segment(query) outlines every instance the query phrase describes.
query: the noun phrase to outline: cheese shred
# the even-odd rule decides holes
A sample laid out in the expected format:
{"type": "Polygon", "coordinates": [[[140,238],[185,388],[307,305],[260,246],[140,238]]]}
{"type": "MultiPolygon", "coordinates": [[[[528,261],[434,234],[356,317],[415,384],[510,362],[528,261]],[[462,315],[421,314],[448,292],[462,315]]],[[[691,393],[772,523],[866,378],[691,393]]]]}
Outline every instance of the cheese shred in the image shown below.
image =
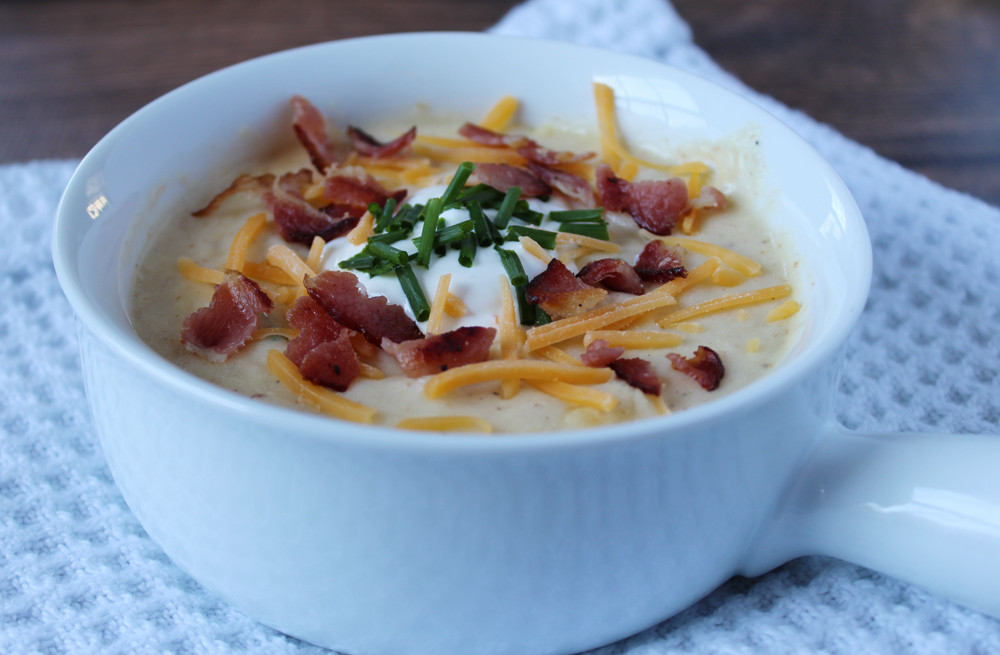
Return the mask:
{"type": "Polygon", "coordinates": [[[299,402],[321,412],[337,418],[360,423],[372,423],[376,414],[374,408],[349,400],[326,388],[309,382],[302,377],[294,363],[278,350],[269,350],[267,357],[267,365],[272,374],[295,395],[299,402]]]}

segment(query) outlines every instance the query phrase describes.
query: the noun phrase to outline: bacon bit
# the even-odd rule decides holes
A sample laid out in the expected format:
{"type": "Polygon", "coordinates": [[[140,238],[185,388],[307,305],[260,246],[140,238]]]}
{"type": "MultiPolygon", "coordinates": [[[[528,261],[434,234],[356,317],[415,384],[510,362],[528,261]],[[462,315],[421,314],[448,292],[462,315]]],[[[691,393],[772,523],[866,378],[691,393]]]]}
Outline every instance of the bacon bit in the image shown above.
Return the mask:
{"type": "Polygon", "coordinates": [[[560,260],[554,258],[548,262],[547,269],[531,280],[525,288],[526,299],[530,303],[539,305],[543,309],[554,319],[580,314],[596,305],[608,294],[605,290],[593,287],[576,277],[560,260]]]}
{"type": "Polygon", "coordinates": [[[224,279],[215,289],[209,305],[194,312],[185,319],[182,326],[181,339],[187,349],[215,363],[224,361],[245,345],[257,328],[260,312],[269,313],[273,308],[273,302],[257,283],[238,272],[230,270],[226,272],[224,279]]]}
{"type": "Polygon", "coordinates": [[[686,184],[678,178],[634,183],[615,176],[610,166],[603,164],[597,170],[597,184],[604,208],[613,211],[624,211],[630,214],[639,226],[657,235],[668,235],[679,217],[688,210],[688,198],[686,184]]]}
{"type": "Polygon", "coordinates": [[[308,244],[317,236],[329,241],[350,231],[357,223],[360,218],[348,215],[334,216],[324,210],[316,209],[303,198],[276,187],[263,195],[263,201],[270,211],[280,234],[285,241],[308,244]]]}
{"type": "Polygon", "coordinates": [[[593,190],[588,181],[582,177],[573,173],[546,166],[533,162],[528,162],[528,169],[542,181],[550,186],[555,190],[565,195],[570,199],[579,201],[588,206],[594,206],[596,202],[593,190]]]}
{"type": "Polygon", "coordinates": [[[392,141],[384,143],[377,140],[369,134],[361,129],[350,125],[347,130],[347,134],[355,151],[367,156],[377,159],[388,158],[398,155],[410,146],[416,137],[417,131],[416,125],[412,127],[406,132],[392,141]]]}
{"type": "Polygon", "coordinates": [[[607,366],[617,359],[625,352],[625,348],[619,346],[613,347],[606,341],[602,339],[596,339],[589,344],[580,358],[582,362],[588,366],[595,367],[600,367],[607,366]]]}
{"type": "Polygon", "coordinates": [[[518,148],[530,141],[527,137],[516,135],[507,135],[487,129],[475,124],[467,122],[460,127],[458,131],[459,134],[481,145],[492,147],[503,147],[518,148]]]}
{"type": "Polygon", "coordinates": [[[441,372],[463,365],[486,361],[497,330],[492,328],[474,326],[459,328],[451,331],[422,338],[395,343],[388,339],[382,341],[382,348],[396,358],[407,377],[417,377],[441,372]]]}
{"type": "Polygon", "coordinates": [[[646,281],[663,283],[679,277],[687,278],[687,271],[680,259],[659,240],[653,240],[646,244],[643,250],[637,257],[634,269],[640,278],[646,281]]]}
{"type": "Polygon", "coordinates": [[[297,137],[308,153],[313,164],[319,172],[323,173],[327,168],[338,161],[336,155],[334,145],[328,133],[325,118],[311,102],[302,96],[296,95],[291,98],[291,105],[293,110],[292,125],[297,137]]]}
{"type": "Polygon", "coordinates": [[[363,179],[342,175],[332,175],[324,180],[324,191],[326,199],[332,203],[323,209],[332,215],[338,213],[359,220],[371,203],[376,203],[379,207],[383,207],[390,196],[400,203],[406,196],[407,192],[404,188],[390,193],[383,188],[373,177],[366,175],[363,179]]]}
{"type": "Polygon", "coordinates": [[[313,171],[307,168],[303,168],[298,171],[286,173],[279,177],[275,184],[278,189],[298,197],[303,197],[305,190],[313,184],[313,171]]]}
{"type": "Polygon", "coordinates": [[[614,291],[618,291],[641,296],[645,291],[641,278],[634,268],[624,261],[616,258],[604,258],[587,263],[576,276],[590,286],[599,286],[614,291]]]}
{"type": "Polygon", "coordinates": [[[243,192],[250,192],[261,194],[269,190],[274,182],[275,176],[271,174],[256,176],[241,174],[227,188],[218,194],[204,207],[191,213],[193,217],[203,217],[218,210],[222,203],[230,197],[243,192]]]}
{"type": "Polygon", "coordinates": [[[305,379],[337,391],[345,391],[350,385],[361,373],[360,361],[351,344],[350,338],[345,331],[336,339],[319,344],[305,355],[299,367],[299,371],[305,379]]]}
{"type": "Polygon", "coordinates": [[[494,147],[507,147],[515,150],[529,161],[548,166],[552,166],[583,161],[594,156],[594,152],[576,153],[565,151],[555,151],[542,146],[535,141],[523,135],[508,135],[496,132],[471,123],[466,123],[459,130],[459,134],[479,144],[494,147]]]}
{"type": "Polygon", "coordinates": [[[662,388],[662,382],[653,370],[649,361],[641,358],[625,358],[615,360],[608,365],[615,373],[617,377],[621,379],[631,386],[639,389],[644,393],[656,396],[660,395],[662,388]]]}
{"type": "Polygon", "coordinates": [[[718,387],[725,372],[721,359],[715,351],[705,346],[698,346],[693,356],[687,358],[675,353],[666,354],[672,366],[676,370],[686,374],[693,379],[703,388],[708,391],[714,390],[718,387]]]}
{"type": "Polygon", "coordinates": [[[323,308],[310,297],[306,295],[297,299],[293,305],[286,311],[286,319],[291,327],[298,329],[298,335],[287,343],[284,354],[301,369],[303,358],[312,350],[322,343],[339,338],[347,329],[326,312],[323,308]]]}
{"type": "Polygon", "coordinates": [[[362,334],[371,343],[381,346],[385,339],[396,343],[416,339],[422,339],[424,335],[417,325],[405,312],[401,306],[389,303],[384,296],[369,297],[359,285],[358,279],[354,274],[343,271],[326,271],[315,277],[305,277],[305,284],[308,294],[329,314],[343,325],[362,334]]]}
{"type": "Polygon", "coordinates": [[[552,189],[548,184],[526,169],[507,164],[495,163],[477,163],[475,167],[475,174],[479,181],[504,193],[512,187],[516,186],[520,188],[522,198],[551,195],[552,189]]]}

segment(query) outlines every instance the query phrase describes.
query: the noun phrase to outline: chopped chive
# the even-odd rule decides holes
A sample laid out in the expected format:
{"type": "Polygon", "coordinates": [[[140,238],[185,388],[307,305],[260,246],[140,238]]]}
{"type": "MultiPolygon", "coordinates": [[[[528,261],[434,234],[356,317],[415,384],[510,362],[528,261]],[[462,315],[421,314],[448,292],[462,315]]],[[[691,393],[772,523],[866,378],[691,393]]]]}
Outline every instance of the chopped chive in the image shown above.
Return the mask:
{"type": "Polygon", "coordinates": [[[534,325],[537,326],[548,324],[552,321],[551,316],[544,310],[538,306],[534,306],[535,316],[534,325]]]}
{"type": "Polygon", "coordinates": [[[435,245],[448,245],[462,240],[470,233],[474,231],[474,223],[471,219],[445,227],[435,233],[435,245]]]}
{"type": "Polygon", "coordinates": [[[549,213],[549,219],[558,222],[603,222],[602,213],[602,208],[594,208],[592,209],[585,209],[554,211],[549,213]]]}
{"type": "Polygon", "coordinates": [[[430,306],[416,276],[409,264],[395,267],[394,271],[399,281],[415,317],[419,321],[426,321],[429,316],[430,310],[430,306]]]}
{"type": "Polygon", "coordinates": [[[544,218],[544,214],[531,209],[526,198],[520,198],[515,205],[512,217],[533,225],[540,225],[544,218]]]}
{"type": "Polygon", "coordinates": [[[514,287],[524,286],[529,282],[520,260],[515,252],[495,246],[493,247],[499,255],[505,270],[514,287]]]}
{"type": "Polygon", "coordinates": [[[485,207],[492,207],[499,204],[502,201],[504,194],[490,186],[481,183],[467,188],[460,192],[457,198],[459,202],[468,204],[474,201],[485,207]]]}
{"type": "Polygon", "coordinates": [[[366,253],[390,262],[397,267],[408,263],[409,259],[408,253],[389,244],[377,241],[373,242],[369,241],[364,250],[366,253]]]}
{"type": "Polygon", "coordinates": [[[520,187],[514,186],[508,189],[493,221],[498,229],[505,229],[511,218],[521,193],[520,187]]]}
{"type": "Polygon", "coordinates": [[[535,325],[537,318],[537,312],[542,310],[535,305],[528,302],[524,286],[516,286],[515,289],[520,321],[521,325],[535,325]]]}
{"type": "Polygon", "coordinates": [[[424,209],[424,223],[421,233],[421,242],[417,254],[417,264],[425,268],[429,265],[431,254],[434,248],[434,235],[437,229],[439,217],[442,209],[442,205],[441,198],[430,199],[424,209]]]}
{"type": "Polygon", "coordinates": [[[374,256],[360,253],[338,263],[338,266],[343,269],[366,270],[372,268],[377,265],[379,259],[374,256]]]}
{"type": "Polygon", "coordinates": [[[607,223],[602,222],[600,223],[575,222],[573,223],[565,223],[560,226],[560,232],[564,232],[573,233],[601,240],[607,241],[610,237],[608,232],[607,223]]]}
{"type": "Polygon", "coordinates": [[[479,245],[483,247],[487,246],[491,244],[498,245],[503,242],[503,238],[495,225],[484,213],[481,207],[477,201],[472,201],[466,206],[474,223],[474,230],[479,245]]]}
{"type": "Polygon", "coordinates": [[[412,229],[406,229],[402,228],[387,231],[381,234],[378,234],[368,237],[368,243],[381,242],[379,243],[391,244],[406,238],[411,234],[412,229]]]}
{"type": "Polygon", "coordinates": [[[518,225],[511,225],[507,231],[506,241],[517,241],[520,236],[527,236],[531,238],[544,248],[550,250],[556,248],[556,241],[557,233],[547,230],[518,225]]]}
{"type": "Polygon", "coordinates": [[[396,214],[389,226],[394,228],[405,229],[411,231],[419,219],[419,217],[424,208],[421,204],[414,205],[404,204],[396,214]]]}
{"type": "Polygon", "coordinates": [[[441,198],[443,206],[448,206],[454,202],[464,187],[466,182],[474,169],[474,164],[466,161],[461,163],[441,198]]]}
{"type": "Polygon", "coordinates": [[[478,247],[478,243],[475,234],[469,234],[461,243],[458,259],[460,264],[464,267],[469,268],[473,266],[474,261],[478,247]]]}
{"type": "Polygon", "coordinates": [[[376,218],[373,230],[376,232],[382,232],[391,224],[396,205],[396,199],[389,197],[386,201],[383,207],[379,208],[376,203],[369,204],[369,210],[376,218]]]}

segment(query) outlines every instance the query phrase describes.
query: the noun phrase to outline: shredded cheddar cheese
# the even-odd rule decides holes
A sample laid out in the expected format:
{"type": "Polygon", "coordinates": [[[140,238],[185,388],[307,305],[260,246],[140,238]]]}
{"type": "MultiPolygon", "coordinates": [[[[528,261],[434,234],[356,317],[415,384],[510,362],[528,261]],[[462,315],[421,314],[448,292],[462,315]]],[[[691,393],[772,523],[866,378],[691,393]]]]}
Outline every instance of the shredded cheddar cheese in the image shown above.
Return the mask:
{"type": "Polygon", "coordinates": [[[267,357],[267,365],[272,374],[296,396],[299,402],[331,416],[350,421],[362,423],[372,423],[376,414],[374,408],[349,400],[328,389],[309,382],[302,377],[294,363],[278,350],[269,350],[267,357]]]}
{"type": "Polygon", "coordinates": [[[593,330],[585,333],[583,343],[585,347],[597,340],[603,340],[611,347],[623,347],[627,349],[655,349],[675,347],[683,342],[683,336],[672,332],[652,331],[622,330],[593,330]]]}
{"type": "Polygon", "coordinates": [[[455,389],[482,382],[510,379],[543,380],[551,380],[577,384],[597,384],[609,381],[613,375],[610,369],[566,365],[548,361],[518,359],[520,360],[493,360],[456,367],[430,377],[424,386],[424,395],[430,399],[437,398],[455,389]]]}
{"type": "Polygon", "coordinates": [[[697,317],[738,307],[772,301],[790,295],[793,289],[788,285],[779,285],[771,287],[713,299],[675,312],[657,322],[662,327],[673,325],[697,317]]]}
{"type": "Polygon", "coordinates": [[[312,277],[316,275],[315,270],[308,266],[306,262],[287,246],[281,244],[277,244],[270,247],[267,252],[266,257],[267,261],[274,266],[284,271],[290,276],[297,281],[297,284],[304,285],[304,278],[307,276],[312,277]]]}
{"type": "Polygon", "coordinates": [[[266,224],[266,213],[257,213],[250,217],[245,224],[236,234],[230,247],[226,262],[226,268],[237,271],[242,273],[247,253],[247,249],[266,224]]]}
{"type": "Polygon", "coordinates": [[[362,216],[357,225],[346,235],[346,239],[353,245],[361,245],[365,243],[369,237],[373,235],[374,215],[370,212],[366,211],[362,216]]]}
{"type": "Polygon", "coordinates": [[[463,301],[460,298],[449,292],[445,301],[444,310],[448,315],[454,318],[459,318],[466,315],[468,311],[467,307],[463,301]]]}
{"type": "Polygon", "coordinates": [[[773,309],[769,312],[765,318],[765,322],[774,322],[785,319],[797,313],[800,308],[800,304],[793,300],[789,300],[773,309]]]}
{"type": "Polygon", "coordinates": [[[519,107],[519,102],[517,98],[509,95],[505,95],[495,104],[480,123],[481,127],[497,132],[501,132],[506,128],[513,118],[519,107]]]}
{"type": "Polygon", "coordinates": [[[594,408],[604,412],[612,411],[618,404],[618,398],[609,393],[588,387],[557,381],[540,381],[536,380],[529,382],[532,386],[545,393],[568,403],[594,408]]]}
{"type": "Polygon", "coordinates": [[[711,257],[716,257],[728,266],[748,277],[754,277],[760,274],[762,268],[760,264],[754,260],[712,243],[680,237],[659,237],[660,241],[669,246],[678,246],[687,250],[711,257]]]}
{"type": "Polygon", "coordinates": [[[473,416],[433,416],[431,417],[414,417],[403,419],[396,423],[396,427],[405,429],[440,432],[474,432],[491,433],[493,429],[492,425],[482,418],[473,416]]]}
{"type": "Polygon", "coordinates": [[[216,285],[221,284],[224,278],[224,272],[204,267],[198,264],[188,257],[180,257],[177,262],[178,270],[184,277],[192,281],[206,283],[216,285]]]}
{"type": "MultiPolygon", "coordinates": [[[[500,348],[501,358],[507,360],[517,359],[522,339],[521,330],[517,323],[517,315],[514,305],[513,296],[505,276],[500,276],[499,280],[501,295],[501,303],[500,312],[497,318],[499,328],[500,348]]],[[[512,398],[518,391],[520,381],[516,378],[508,378],[501,381],[501,398],[506,399],[512,398]]]]}
{"type": "Polygon", "coordinates": [[[431,305],[426,327],[427,334],[438,334],[441,332],[447,299],[449,295],[449,287],[451,279],[451,273],[440,276],[431,305]]]}

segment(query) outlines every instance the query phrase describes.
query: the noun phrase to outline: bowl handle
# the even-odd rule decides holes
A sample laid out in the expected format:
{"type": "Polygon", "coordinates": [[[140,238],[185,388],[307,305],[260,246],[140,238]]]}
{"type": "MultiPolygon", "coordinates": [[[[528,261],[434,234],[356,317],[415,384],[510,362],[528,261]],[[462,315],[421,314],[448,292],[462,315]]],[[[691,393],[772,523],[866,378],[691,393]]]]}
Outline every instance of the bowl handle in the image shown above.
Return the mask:
{"type": "Polygon", "coordinates": [[[1000,436],[895,433],[875,434],[852,432],[833,424],[791,482],[791,486],[751,550],[744,572],[755,576],[797,556],[813,554],[828,555],[874,569],[941,594],[977,610],[1000,618],[1000,436]]]}

